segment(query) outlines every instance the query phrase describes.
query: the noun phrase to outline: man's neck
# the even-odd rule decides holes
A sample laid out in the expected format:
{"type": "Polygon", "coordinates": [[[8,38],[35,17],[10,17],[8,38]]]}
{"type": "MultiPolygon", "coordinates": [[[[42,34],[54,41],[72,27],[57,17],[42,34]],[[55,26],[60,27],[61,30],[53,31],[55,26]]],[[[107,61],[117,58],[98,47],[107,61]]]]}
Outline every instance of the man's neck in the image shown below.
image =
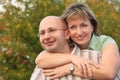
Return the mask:
{"type": "Polygon", "coordinates": [[[71,46],[67,46],[60,50],[61,53],[65,53],[70,54],[74,48],[76,46],[72,46],[70,47],[71,46]]]}
{"type": "Polygon", "coordinates": [[[58,53],[65,54],[63,53],[67,54],[70,54],[72,52],[73,48],[74,47],[65,46],[63,47],[58,49],[50,50],[47,52],[54,53],[58,53]]]}

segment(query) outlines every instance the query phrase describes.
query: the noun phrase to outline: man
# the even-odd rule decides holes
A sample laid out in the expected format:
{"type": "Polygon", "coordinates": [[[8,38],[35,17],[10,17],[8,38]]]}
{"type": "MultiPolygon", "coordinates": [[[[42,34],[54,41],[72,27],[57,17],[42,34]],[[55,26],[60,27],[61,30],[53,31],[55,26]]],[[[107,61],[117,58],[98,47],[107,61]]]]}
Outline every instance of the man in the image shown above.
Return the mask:
{"type": "MultiPolygon", "coordinates": [[[[41,22],[39,28],[39,33],[41,46],[46,50],[47,53],[47,51],[53,53],[58,52],[62,53],[66,52],[70,53],[71,52],[71,48],[70,50],[69,45],[67,41],[69,38],[69,34],[67,30],[67,26],[66,26],[64,21],[60,18],[55,16],[47,16],[49,17],[45,17],[41,22]]],[[[41,77],[34,74],[33,73],[32,77],[33,75],[38,77],[37,80],[43,80],[43,78],[44,78],[46,77],[41,77]],[[38,79],[38,78],[42,78],[42,79],[38,79]]],[[[38,68],[40,70],[37,70],[39,74],[39,71],[42,69],[38,68]]],[[[37,79],[33,79],[31,76],[31,80],[35,80],[37,79]]],[[[43,55],[42,53],[39,55],[43,55]]]]}
{"type": "MultiPolygon", "coordinates": [[[[39,28],[39,33],[40,41],[41,45],[45,50],[39,54],[37,58],[39,59],[39,56],[42,56],[48,54],[59,53],[73,53],[71,54],[75,53],[78,54],[80,53],[80,49],[75,45],[75,47],[70,47],[68,42],[69,36],[69,32],[68,32],[66,23],[59,17],[53,16],[48,16],[44,18],[41,22],[39,28]]],[[[44,72],[43,74],[42,69],[37,66],[36,67],[32,75],[30,80],[48,80],[52,79],[48,77],[45,77],[44,72]]],[[[72,78],[71,74],[73,73],[74,68],[73,64],[69,64],[66,66],[69,66],[69,70],[68,70],[70,75],[67,75],[66,78],[63,74],[64,77],[59,78],[58,80],[60,79],[61,80],[71,80],[72,78]]],[[[51,66],[51,70],[50,74],[51,76],[55,74],[54,73],[52,68],[51,66]]],[[[67,63],[63,63],[59,61],[58,65],[60,66],[65,64],[67,63]]],[[[46,63],[43,63],[43,65],[45,64],[46,66],[46,63]]],[[[54,66],[54,64],[50,64],[53,66],[54,66]]],[[[79,77],[75,77],[76,79],[79,77]]],[[[64,57],[64,56],[65,55],[61,56],[64,57]]],[[[55,60],[57,59],[52,59],[55,60]]],[[[65,54],[67,55],[69,54],[65,54]]],[[[61,57],[60,55],[59,57],[61,57]]],[[[91,72],[90,70],[89,72],[91,72]]]]}

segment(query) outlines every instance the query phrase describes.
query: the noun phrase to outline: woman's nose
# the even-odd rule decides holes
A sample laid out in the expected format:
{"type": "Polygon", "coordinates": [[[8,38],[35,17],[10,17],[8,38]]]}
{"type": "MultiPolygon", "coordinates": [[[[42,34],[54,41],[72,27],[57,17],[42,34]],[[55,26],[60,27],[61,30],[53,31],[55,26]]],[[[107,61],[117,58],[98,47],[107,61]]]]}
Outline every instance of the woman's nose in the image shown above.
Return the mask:
{"type": "Polygon", "coordinates": [[[83,32],[83,30],[79,27],[77,30],[78,35],[79,34],[82,34],[83,32]]]}

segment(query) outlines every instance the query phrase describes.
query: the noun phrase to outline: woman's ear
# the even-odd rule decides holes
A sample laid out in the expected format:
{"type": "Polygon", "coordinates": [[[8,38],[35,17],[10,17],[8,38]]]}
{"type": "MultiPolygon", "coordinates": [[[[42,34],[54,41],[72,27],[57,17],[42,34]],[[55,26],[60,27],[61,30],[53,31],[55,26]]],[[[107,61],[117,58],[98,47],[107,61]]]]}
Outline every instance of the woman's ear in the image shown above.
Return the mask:
{"type": "Polygon", "coordinates": [[[65,32],[65,36],[67,40],[71,37],[70,36],[69,30],[66,30],[65,32]]]}

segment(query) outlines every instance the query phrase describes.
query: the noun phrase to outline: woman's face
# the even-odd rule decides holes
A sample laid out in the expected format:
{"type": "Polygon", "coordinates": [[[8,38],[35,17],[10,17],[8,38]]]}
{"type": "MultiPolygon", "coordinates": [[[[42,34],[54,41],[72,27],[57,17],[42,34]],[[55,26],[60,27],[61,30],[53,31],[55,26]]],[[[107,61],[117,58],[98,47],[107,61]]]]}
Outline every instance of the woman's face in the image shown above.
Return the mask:
{"type": "Polygon", "coordinates": [[[91,24],[89,19],[83,19],[78,15],[80,14],[75,14],[77,15],[73,15],[67,20],[68,24],[68,29],[70,33],[71,39],[77,44],[78,44],[81,49],[85,49],[88,48],[89,42],[90,44],[91,37],[93,30],[93,26],[91,24]]]}

